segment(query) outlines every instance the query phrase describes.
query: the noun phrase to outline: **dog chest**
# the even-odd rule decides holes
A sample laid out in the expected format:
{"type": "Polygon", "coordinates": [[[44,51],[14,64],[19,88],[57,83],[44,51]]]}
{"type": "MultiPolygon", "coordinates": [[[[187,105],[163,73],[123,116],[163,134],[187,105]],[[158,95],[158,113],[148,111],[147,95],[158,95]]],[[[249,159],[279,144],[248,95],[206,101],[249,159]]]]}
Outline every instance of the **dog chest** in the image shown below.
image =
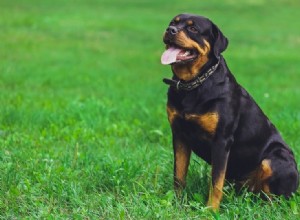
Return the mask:
{"type": "Polygon", "coordinates": [[[201,133],[205,133],[209,136],[213,136],[216,132],[219,120],[219,114],[216,112],[211,111],[200,114],[192,113],[185,113],[181,112],[174,108],[169,106],[167,106],[168,119],[170,124],[171,124],[172,129],[177,129],[182,131],[179,132],[192,132],[196,130],[201,130],[203,132],[199,132],[201,133]]]}

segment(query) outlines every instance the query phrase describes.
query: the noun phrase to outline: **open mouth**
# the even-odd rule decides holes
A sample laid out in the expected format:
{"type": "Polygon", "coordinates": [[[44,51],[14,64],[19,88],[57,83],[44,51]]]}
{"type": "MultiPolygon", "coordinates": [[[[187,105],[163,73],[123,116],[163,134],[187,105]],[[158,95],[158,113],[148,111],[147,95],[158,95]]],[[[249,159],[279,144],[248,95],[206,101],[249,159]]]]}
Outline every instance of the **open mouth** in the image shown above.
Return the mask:
{"type": "Polygon", "coordinates": [[[195,50],[187,48],[181,48],[177,46],[173,45],[167,45],[167,49],[164,52],[161,57],[161,63],[165,65],[172,64],[182,64],[193,61],[198,57],[198,53],[195,50]]]}

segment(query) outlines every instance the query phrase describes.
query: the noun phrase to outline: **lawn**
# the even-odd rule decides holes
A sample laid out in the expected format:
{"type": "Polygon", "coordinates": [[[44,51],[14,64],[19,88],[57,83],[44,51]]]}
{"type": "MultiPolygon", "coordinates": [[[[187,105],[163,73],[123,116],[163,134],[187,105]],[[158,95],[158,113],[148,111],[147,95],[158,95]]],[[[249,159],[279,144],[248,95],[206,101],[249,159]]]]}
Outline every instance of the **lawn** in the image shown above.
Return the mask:
{"type": "Polygon", "coordinates": [[[300,219],[300,190],[289,201],[276,197],[270,202],[261,200],[257,196],[247,192],[235,192],[232,185],[226,184],[220,213],[214,214],[205,208],[210,176],[210,167],[193,155],[188,176],[188,183],[183,200],[174,200],[173,185],[173,152],[171,144],[171,132],[167,121],[165,108],[167,86],[162,83],[162,78],[171,76],[170,68],[160,64],[160,57],[164,49],[162,35],[171,18],[179,13],[186,12],[204,15],[212,19],[229,39],[230,43],[224,55],[231,70],[239,81],[250,93],[280,131],[283,137],[293,150],[300,169],[300,113],[299,109],[300,91],[300,28],[299,14],[300,2],[295,0],[280,0],[272,2],[265,0],[184,1],[138,0],[123,1],[119,0],[69,0],[19,1],[1,0],[0,5],[0,219],[296,219],[300,219]]]}

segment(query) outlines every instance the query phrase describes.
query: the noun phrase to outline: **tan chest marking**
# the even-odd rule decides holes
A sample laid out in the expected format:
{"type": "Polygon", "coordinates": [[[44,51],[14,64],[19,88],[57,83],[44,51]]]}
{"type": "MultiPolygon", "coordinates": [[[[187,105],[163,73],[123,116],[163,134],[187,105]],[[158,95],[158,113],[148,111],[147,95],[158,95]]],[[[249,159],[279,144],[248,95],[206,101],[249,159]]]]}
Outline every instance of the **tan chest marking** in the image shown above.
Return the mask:
{"type": "Polygon", "coordinates": [[[219,116],[217,112],[206,112],[208,113],[197,115],[198,114],[193,114],[185,115],[185,117],[187,120],[191,120],[197,122],[203,129],[209,133],[215,135],[219,120],[219,116]]]}
{"type": "Polygon", "coordinates": [[[174,108],[168,105],[167,106],[167,112],[169,123],[172,124],[176,117],[180,116],[179,115],[178,111],[174,108]]]}
{"type": "Polygon", "coordinates": [[[172,124],[174,121],[176,117],[181,117],[186,119],[187,120],[193,121],[200,125],[202,129],[203,129],[207,132],[213,135],[217,132],[216,131],[218,124],[219,120],[219,116],[217,112],[208,112],[204,114],[185,114],[184,117],[174,108],[168,105],[167,106],[167,111],[169,123],[172,124]]]}

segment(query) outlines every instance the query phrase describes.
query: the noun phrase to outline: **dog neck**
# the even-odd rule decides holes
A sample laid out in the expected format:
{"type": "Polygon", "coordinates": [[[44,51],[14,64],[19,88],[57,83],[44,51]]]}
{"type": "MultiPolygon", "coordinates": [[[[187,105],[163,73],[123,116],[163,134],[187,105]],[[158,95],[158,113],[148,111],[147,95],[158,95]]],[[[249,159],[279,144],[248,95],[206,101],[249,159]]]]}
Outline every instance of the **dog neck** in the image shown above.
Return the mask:
{"type": "Polygon", "coordinates": [[[220,57],[218,57],[216,63],[208,68],[209,69],[206,68],[203,70],[208,69],[205,71],[200,71],[200,72],[197,76],[192,79],[188,81],[181,80],[179,79],[175,79],[177,78],[176,76],[171,79],[164,78],[163,81],[163,82],[172,87],[176,88],[176,90],[181,90],[190,91],[198,87],[203,84],[203,82],[211,76],[215,71],[218,67],[220,63],[220,57]]]}

